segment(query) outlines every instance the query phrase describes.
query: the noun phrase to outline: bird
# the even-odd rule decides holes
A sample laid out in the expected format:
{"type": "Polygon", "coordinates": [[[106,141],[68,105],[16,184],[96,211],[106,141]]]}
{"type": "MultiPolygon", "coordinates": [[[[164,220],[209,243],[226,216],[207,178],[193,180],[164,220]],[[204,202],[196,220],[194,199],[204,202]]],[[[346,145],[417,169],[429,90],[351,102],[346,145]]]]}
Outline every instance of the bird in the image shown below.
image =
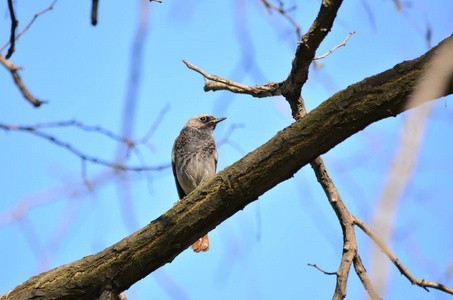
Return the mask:
{"type": "MultiPolygon", "coordinates": [[[[198,187],[202,183],[215,175],[216,171],[218,156],[213,132],[217,124],[227,118],[217,118],[208,114],[198,114],[188,120],[178,136],[175,140],[172,150],[172,168],[177,190],[180,200],[198,187]]],[[[204,252],[209,250],[209,240],[207,234],[198,240],[192,245],[192,249],[196,252],[204,252]]]]}

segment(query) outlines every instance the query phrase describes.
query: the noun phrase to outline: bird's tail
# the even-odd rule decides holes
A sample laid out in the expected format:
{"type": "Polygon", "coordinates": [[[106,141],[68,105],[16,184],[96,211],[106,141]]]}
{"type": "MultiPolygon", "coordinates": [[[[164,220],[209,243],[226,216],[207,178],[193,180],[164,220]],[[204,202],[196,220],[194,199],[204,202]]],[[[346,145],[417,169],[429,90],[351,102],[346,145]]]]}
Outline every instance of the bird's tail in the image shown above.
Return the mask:
{"type": "Polygon", "coordinates": [[[195,252],[205,252],[209,250],[209,241],[207,233],[206,235],[201,238],[195,242],[192,246],[192,248],[194,251],[195,252]]]}

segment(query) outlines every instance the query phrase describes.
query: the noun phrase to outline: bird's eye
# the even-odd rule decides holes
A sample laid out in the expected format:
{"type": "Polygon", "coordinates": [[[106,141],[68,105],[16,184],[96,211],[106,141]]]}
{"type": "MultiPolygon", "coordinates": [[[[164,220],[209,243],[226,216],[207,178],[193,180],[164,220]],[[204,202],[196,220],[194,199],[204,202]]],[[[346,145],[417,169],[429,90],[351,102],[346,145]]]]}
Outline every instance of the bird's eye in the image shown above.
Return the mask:
{"type": "Polygon", "coordinates": [[[200,120],[201,121],[204,123],[204,122],[208,121],[208,118],[206,117],[201,117],[200,120]]]}

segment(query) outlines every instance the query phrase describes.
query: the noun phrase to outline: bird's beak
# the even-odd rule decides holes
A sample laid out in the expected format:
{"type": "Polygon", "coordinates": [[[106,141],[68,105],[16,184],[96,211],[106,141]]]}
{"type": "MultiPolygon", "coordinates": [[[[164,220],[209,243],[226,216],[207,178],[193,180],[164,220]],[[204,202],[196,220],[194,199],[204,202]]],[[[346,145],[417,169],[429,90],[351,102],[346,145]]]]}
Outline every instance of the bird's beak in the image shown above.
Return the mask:
{"type": "Polygon", "coordinates": [[[216,118],[216,119],[211,122],[214,122],[216,124],[228,118],[225,117],[223,118],[216,118]]]}

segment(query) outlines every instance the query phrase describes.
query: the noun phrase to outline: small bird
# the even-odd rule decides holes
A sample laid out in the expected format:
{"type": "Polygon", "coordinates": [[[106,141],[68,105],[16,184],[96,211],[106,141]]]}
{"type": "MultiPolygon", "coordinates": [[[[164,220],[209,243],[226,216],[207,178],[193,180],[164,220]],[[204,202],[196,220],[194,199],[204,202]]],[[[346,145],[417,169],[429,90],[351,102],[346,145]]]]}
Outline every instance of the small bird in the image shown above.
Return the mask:
{"type": "MultiPolygon", "coordinates": [[[[179,197],[181,199],[197,188],[203,182],[215,175],[216,171],[218,156],[213,131],[218,123],[227,118],[216,118],[211,115],[205,114],[199,114],[189,119],[174,142],[172,153],[172,168],[179,197]]],[[[207,234],[192,245],[192,249],[196,252],[205,251],[209,251],[209,242],[207,234]]]]}

